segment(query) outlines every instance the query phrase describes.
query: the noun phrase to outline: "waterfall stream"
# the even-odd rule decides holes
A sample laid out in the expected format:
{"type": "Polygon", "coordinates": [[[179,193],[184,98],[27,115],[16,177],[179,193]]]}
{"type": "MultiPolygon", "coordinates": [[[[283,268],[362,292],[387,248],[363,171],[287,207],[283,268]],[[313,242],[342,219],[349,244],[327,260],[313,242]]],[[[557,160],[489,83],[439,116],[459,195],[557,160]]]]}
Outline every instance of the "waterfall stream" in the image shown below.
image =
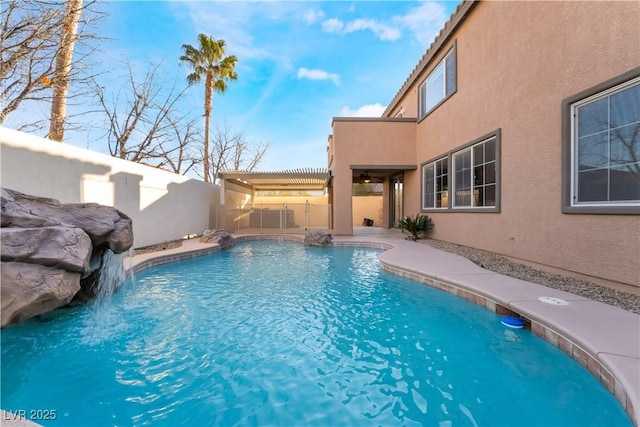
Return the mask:
{"type": "Polygon", "coordinates": [[[102,267],[102,271],[97,286],[95,299],[100,303],[108,299],[122,286],[126,279],[126,275],[124,267],[124,261],[128,253],[116,254],[108,249],[103,256],[102,267]]]}

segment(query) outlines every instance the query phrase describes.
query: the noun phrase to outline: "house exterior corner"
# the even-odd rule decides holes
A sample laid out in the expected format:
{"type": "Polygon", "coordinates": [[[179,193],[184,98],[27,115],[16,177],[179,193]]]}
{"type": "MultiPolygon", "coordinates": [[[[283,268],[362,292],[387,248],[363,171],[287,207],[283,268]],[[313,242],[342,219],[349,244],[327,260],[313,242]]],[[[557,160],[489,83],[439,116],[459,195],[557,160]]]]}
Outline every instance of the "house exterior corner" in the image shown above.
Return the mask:
{"type": "Polygon", "coordinates": [[[342,210],[350,213],[348,170],[339,148],[349,141],[348,165],[387,166],[399,150],[406,155],[396,163],[415,166],[402,169],[402,211],[408,215],[419,213],[430,215],[435,225],[433,238],[494,252],[537,264],[640,287],[640,37],[640,4],[633,2],[462,2],[378,121],[334,125],[333,143],[336,148],[330,168],[335,173],[334,224],[347,234],[353,231],[338,221],[342,210]],[[349,136],[366,132],[363,127],[401,118],[412,122],[414,136],[404,135],[401,143],[387,137],[384,150],[366,153],[367,141],[349,136]]]}

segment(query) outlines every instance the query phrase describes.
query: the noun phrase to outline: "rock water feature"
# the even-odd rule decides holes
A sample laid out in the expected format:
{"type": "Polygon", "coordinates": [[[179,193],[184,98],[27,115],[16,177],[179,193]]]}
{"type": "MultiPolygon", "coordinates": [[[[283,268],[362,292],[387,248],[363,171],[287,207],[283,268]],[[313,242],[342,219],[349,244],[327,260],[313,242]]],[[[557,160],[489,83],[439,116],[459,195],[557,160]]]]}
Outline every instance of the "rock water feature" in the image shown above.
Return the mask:
{"type": "Polygon", "coordinates": [[[326,247],[333,246],[333,239],[331,234],[327,231],[308,231],[305,235],[304,244],[308,246],[313,246],[326,247]]]}
{"type": "Polygon", "coordinates": [[[213,231],[209,230],[205,230],[202,237],[198,240],[202,243],[207,243],[218,244],[222,250],[224,250],[234,246],[235,244],[235,239],[231,235],[231,234],[224,230],[215,230],[213,231]]]}
{"type": "Polygon", "coordinates": [[[126,279],[126,273],[124,269],[124,260],[127,255],[127,253],[114,254],[111,250],[107,250],[103,258],[103,263],[100,276],[96,288],[95,297],[99,302],[110,298],[114,293],[118,291],[126,279]]]}
{"type": "Polygon", "coordinates": [[[133,244],[132,220],[115,208],[92,203],[78,204],[63,204],[53,199],[32,196],[1,187],[0,191],[1,207],[1,275],[0,290],[2,327],[42,314],[75,301],[82,301],[110,296],[124,282],[123,257],[133,244]]]}

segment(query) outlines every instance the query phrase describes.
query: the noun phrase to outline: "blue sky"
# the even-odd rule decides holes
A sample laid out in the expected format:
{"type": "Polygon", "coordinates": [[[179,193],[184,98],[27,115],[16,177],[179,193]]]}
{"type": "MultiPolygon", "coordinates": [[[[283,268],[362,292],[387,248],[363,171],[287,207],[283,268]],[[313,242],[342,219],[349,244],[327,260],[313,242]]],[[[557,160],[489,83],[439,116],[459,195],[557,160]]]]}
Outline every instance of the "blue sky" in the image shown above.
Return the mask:
{"type": "MultiPolygon", "coordinates": [[[[238,81],[230,82],[226,93],[214,97],[212,126],[226,125],[235,130],[241,130],[249,140],[271,144],[260,170],[278,170],[305,167],[326,167],[327,138],[331,131],[331,121],[334,116],[379,116],[408,76],[459,2],[455,1],[425,2],[403,1],[341,1],[321,2],[299,1],[134,1],[110,1],[101,5],[110,15],[99,27],[99,34],[110,39],[101,46],[101,66],[108,70],[121,67],[125,57],[143,71],[149,62],[162,62],[163,76],[181,87],[186,81],[188,68],[179,64],[182,43],[197,46],[197,34],[205,33],[227,42],[227,54],[237,55],[238,81]]],[[[188,89],[180,108],[198,117],[202,114],[203,87],[199,85],[188,89]]],[[[92,137],[91,141],[75,138],[73,144],[101,151],[101,142],[92,137]]]]}

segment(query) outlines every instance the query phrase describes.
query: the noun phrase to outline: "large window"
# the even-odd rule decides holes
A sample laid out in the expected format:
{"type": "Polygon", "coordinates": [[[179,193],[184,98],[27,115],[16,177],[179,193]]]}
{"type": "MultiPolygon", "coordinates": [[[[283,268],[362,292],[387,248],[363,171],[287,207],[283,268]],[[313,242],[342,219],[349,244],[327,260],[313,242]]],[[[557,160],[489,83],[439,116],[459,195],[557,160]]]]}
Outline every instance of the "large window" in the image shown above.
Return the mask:
{"type": "Polygon", "coordinates": [[[445,99],[452,95],[456,90],[457,85],[456,68],[456,49],[455,45],[440,62],[436,66],[431,72],[423,83],[419,86],[419,117],[422,118],[425,116],[445,99]]]}
{"type": "Polygon", "coordinates": [[[572,118],[572,206],[618,206],[631,205],[640,203],[640,77],[575,103],[571,104],[572,118]]]}
{"type": "Polygon", "coordinates": [[[501,129],[494,131],[423,164],[422,169],[422,210],[435,210],[475,212],[489,212],[496,213],[500,212],[500,153],[501,129]]]}
{"type": "Polygon", "coordinates": [[[496,155],[497,149],[495,135],[485,140],[460,151],[454,153],[452,162],[454,195],[453,202],[453,208],[496,207],[496,155]]]}
{"type": "Polygon", "coordinates": [[[447,157],[423,165],[422,173],[423,181],[423,190],[422,209],[443,208],[448,208],[448,159],[447,157]]]}
{"type": "Polygon", "coordinates": [[[565,99],[562,103],[562,212],[580,214],[640,214],[640,66],[565,99]]]}

